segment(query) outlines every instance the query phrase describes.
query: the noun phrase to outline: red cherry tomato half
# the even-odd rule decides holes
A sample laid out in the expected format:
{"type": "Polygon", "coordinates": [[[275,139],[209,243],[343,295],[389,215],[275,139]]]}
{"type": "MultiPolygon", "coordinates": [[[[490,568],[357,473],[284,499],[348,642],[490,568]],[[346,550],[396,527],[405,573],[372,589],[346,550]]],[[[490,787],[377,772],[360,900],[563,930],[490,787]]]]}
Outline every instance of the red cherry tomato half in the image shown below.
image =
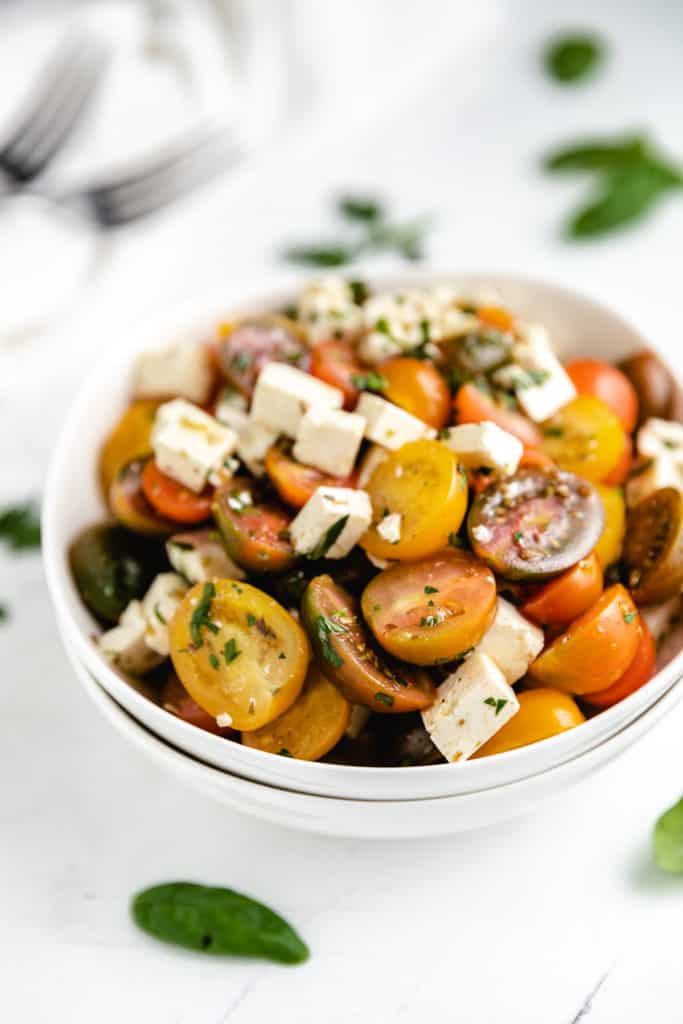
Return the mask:
{"type": "Polygon", "coordinates": [[[606,708],[619,702],[637,690],[651,678],[655,670],[656,652],[654,639],[645,621],[641,618],[642,635],[633,660],[622,676],[612,685],[602,690],[584,695],[582,699],[593,707],[606,708]]]}
{"type": "Polygon", "coordinates": [[[541,440],[540,432],[534,424],[519,412],[502,406],[480,390],[472,383],[466,383],[459,388],[453,402],[456,423],[478,423],[484,420],[489,420],[519,439],[526,446],[530,448],[539,447],[541,440]]]}
{"type": "Polygon", "coordinates": [[[203,522],[210,517],[213,494],[213,488],[207,487],[198,495],[162,472],[158,467],[154,459],[150,459],[146,464],[142,474],[142,489],[146,498],[158,513],[179,523],[192,524],[203,522]]]}
{"type": "Polygon", "coordinates": [[[354,378],[363,374],[363,368],[357,360],[353,348],[346,342],[339,340],[328,340],[318,344],[312,349],[310,371],[312,375],[343,392],[344,396],[344,409],[354,409],[360,391],[354,382],[354,378]]]}
{"type": "Polygon", "coordinates": [[[626,375],[613,365],[595,359],[576,359],[567,364],[565,368],[580,395],[588,395],[601,399],[615,414],[628,434],[634,430],[638,417],[638,398],[634,387],[626,375]]]}

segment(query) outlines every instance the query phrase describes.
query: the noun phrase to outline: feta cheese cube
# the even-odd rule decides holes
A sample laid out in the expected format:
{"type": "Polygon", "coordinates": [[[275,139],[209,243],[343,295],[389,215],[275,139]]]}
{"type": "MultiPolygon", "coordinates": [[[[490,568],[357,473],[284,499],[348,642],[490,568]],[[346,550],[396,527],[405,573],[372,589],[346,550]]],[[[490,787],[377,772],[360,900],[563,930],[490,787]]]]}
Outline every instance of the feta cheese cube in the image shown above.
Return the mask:
{"type": "Polygon", "coordinates": [[[208,346],[202,344],[195,340],[184,340],[170,347],[143,353],[137,360],[133,374],[133,394],[135,398],[180,397],[197,404],[203,404],[209,397],[213,383],[213,373],[208,346]]]}
{"type": "Polygon", "coordinates": [[[421,420],[385,399],[365,391],[361,396],[356,408],[356,413],[366,419],[365,435],[368,439],[395,451],[408,442],[424,438],[436,438],[436,431],[421,420]]]}
{"type": "Polygon", "coordinates": [[[341,558],[346,556],[370,526],[372,519],[372,507],[368,494],[361,490],[320,486],[299,512],[290,525],[290,534],[296,553],[306,555],[323,548],[320,554],[328,558],[341,558]],[[337,539],[327,548],[326,541],[332,528],[345,517],[346,521],[337,539]]]}
{"type": "Polygon", "coordinates": [[[637,467],[628,479],[625,488],[626,502],[629,507],[633,507],[649,495],[662,488],[669,487],[683,491],[683,467],[679,466],[667,455],[662,455],[658,457],[651,458],[637,467]]]}
{"type": "Polygon", "coordinates": [[[253,419],[287,436],[296,438],[303,415],[311,408],[316,407],[339,409],[343,406],[343,392],[294,367],[280,363],[269,363],[260,373],[253,396],[251,415],[253,419]]]}
{"type": "Polygon", "coordinates": [[[348,476],[352,472],[364,434],[365,421],[362,416],[352,413],[319,407],[309,409],[301,420],[293,453],[295,459],[305,464],[313,466],[323,472],[342,477],[348,476]]]}
{"type": "Polygon", "coordinates": [[[212,471],[218,469],[233,452],[237,443],[237,434],[197,407],[182,399],[177,399],[159,407],[156,414],[151,442],[157,464],[162,471],[197,494],[204,488],[212,471]]]}
{"type": "Polygon", "coordinates": [[[378,534],[389,543],[396,544],[400,541],[401,536],[402,516],[400,513],[392,513],[385,516],[377,525],[376,529],[378,534]]]}
{"type": "Polygon", "coordinates": [[[477,653],[487,655],[497,666],[511,685],[523,677],[531,664],[542,651],[544,644],[544,631],[521,615],[513,605],[502,597],[498,597],[494,620],[475,649],[477,653]]]}
{"type": "Polygon", "coordinates": [[[378,466],[386,460],[388,456],[388,450],[380,445],[373,444],[366,452],[361,462],[358,474],[358,488],[365,488],[378,466]]]}
{"type": "Polygon", "coordinates": [[[104,656],[123,672],[139,677],[150,671],[163,661],[163,655],[147,644],[148,621],[140,601],[133,600],[122,613],[118,625],[99,636],[98,645],[104,656]]]}
{"type": "Polygon", "coordinates": [[[422,712],[422,720],[433,743],[448,761],[454,762],[467,759],[506,724],[519,711],[519,703],[514,691],[507,682],[503,674],[490,657],[475,651],[438,687],[435,703],[422,712]]]}
{"type": "Polygon", "coordinates": [[[363,327],[364,321],[361,307],[354,302],[353,291],[349,284],[343,277],[336,275],[329,275],[311,282],[300,293],[297,303],[297,317],[302,322],[311,344],[330,338],[353,339],[363,327]]]}
{"type": "Polygon", "coordinates": [[[507,476],[515,473],[523,452],[523,444],[517,438],[490,421],[484,421],[477,424],[464,424],[450,428],[442,439],[446,445],[454,451],[464,466],[474,468],[488,468],[507,476]]]}
{"type": "Polygon", "coordinates": [[[142,601],[142,609],[147,622],[146,643],[153,650],[165,658],[169,655],[169,625],[188,588],[185,580],[176,573],[169,572],[157,575],[144,597],[142,601]]]}
{"type": "Polygon", "coordinates": [[[265,471],[264,462],[267,451],[277,440],[280,435],[278,431],[251,418],[246,427],[239,435],[236,450],[238,456],[254,476],[259,477],[263,475],[265,471]]]}
{"type": "Polygon", "coordinates": [[[379,557],[366,552],[366,556],[367,558],[373,566],[381,571],[396,563],[395,560],[390,560],[379,557]]]}
{"type": "Polygon", "coordinates": [[[570,378],[559,361],[545,341],[537,340],[518,343],[513,346],[513,364],[502,368],[493,375],[496,383],[514,390],[517,400],[524,411],[533,421],[540,422],[553,415],[561,408],[576,397],[577,392],[570,378]]]}
{"type": "Polygon", "coordinates": [[[217,533],[210,529],[175,534],[165,543],[169,560],[174,569],[191,584],[216,578],[245,579],[246,575],[243,569],[234,563],[227,553],[217,533]]]}
{"type": "Polygon", "coordinates": [[[246,427],[249,421],[246,398],[237,392],[227,388],[222,390],[217,399],[214,414],[216,419],[223,425],[232,428],[239,436],[246,427]]]}
{"type": "Polygon", "coordinates": [[[649,419],[642,425],[637,434],[637,449],[640,455],[652,458],[666,457],[679,467],[683,467],[683,424],[654,417],[649,419]]]}

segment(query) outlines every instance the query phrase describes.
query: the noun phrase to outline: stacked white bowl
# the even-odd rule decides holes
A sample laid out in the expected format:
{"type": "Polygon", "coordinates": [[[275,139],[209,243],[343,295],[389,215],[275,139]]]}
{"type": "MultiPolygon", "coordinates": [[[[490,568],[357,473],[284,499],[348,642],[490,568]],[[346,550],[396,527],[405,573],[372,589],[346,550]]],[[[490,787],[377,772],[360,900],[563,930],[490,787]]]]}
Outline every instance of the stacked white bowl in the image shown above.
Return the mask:
{"type": "MultiPolygon", "coordinates": [[[[653,679],[634,694],[575,729],[531,746],[471,762],[398,768],[377,768],[305,762],[264,753],[204,732],[165,711],[103,659],[92,638],[97,626],[80,600],[68,570],[68,546],[79,530],[107,515],[98,486],[97,462],[100,446],[129,399],[131,370],[135,354],[183,335],[201,333],[223,318],[286,306],[297,290],[290,280],[274,293],[243,292],[238,296],[210,296],[141,326],[122,343],[119,337],[103,350],[112,352],[85,385],[68,418],[55,450],[44,499],[43,548],[48,582],[65,648],[80,681],[108,719],[132,741],[171,771],[226,804],[247,813],[293,827],[332,834],[386,838],[445,834],[484,825],[520,814],[606,763],[644,734],[682,695],[683,651],[670,648],[653,679]]],[[[438,281],[454,282],[465,293],[487,288],[522,318],[544,322],[562,359],[585,354],[615,361],[647,344],[639,333],[604,306],[552,284],[504,274],[441,274],[423,273],[370,281],[374,288],[403,288],[438,281]]]]}

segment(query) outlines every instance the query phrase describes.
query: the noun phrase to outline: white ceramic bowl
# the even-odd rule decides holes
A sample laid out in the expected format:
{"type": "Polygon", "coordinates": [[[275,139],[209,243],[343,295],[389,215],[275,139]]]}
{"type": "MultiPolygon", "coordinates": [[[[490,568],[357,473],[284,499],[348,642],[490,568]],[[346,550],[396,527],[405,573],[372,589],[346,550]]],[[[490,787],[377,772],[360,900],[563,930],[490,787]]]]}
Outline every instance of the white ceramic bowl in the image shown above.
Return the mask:
{"type": "MultiPolygon", "coordinates": [[[[84,386],[71,411],[57,443],[48,478],[44,502],[43,550],[50,593],[65,636],[79,658],[107,692],[147,728],[189,754],[236,775],[294,791],[361,800],[429,799],[476,792],[516,782],[549,770],[601,745],[653,705],[683,674],[683,651],[661,666],[654,678],[630,697],[576,729],[531,746],[489,758],[452,765],[388,769],[301,762],[260,752],[203,732],[160,708],[137,690],[102,657],[91,639],[97,626],[80,601],[69,572],[67,554],[70,541],[82,528],[106,515],[97,482],[97,458],[100,445],[129,399],[132,359],[140,350],[167,342],[179,333],[200,332],[227,316],[282,306],[293,297],[294,287],[292,280],[271,294],[257,292],[221,297],[209,296],[139,327],[124,339],[103,340],[103,350],[111,352],[84,386]]],[[[407,287],[411,284],[448,280],[467,290],[493,288],[503,303],[525,318],[545,323],[562,358],[589,353],[612,361],[646,345],[645,339],[613,312],[591,300],[552,284],[509,275],[442,275],[424,272],[370,281],[375,287],[407,287]]]]}
{"type": "Polygon", "coordinates": [[[426,838],[468,831],[514,818],[529,812],[612,761],[651,729],[683,696],[683,688],[675,684],[647,710],[610,738],[592,750],[531,778],[481,791],[439,798],[411,800],[353,800],[300,793],[247,780],[204,764],[160,739],[138,722],[109,696],[79,659],[68,639],[63,635],[64,645],[75,672],[87,694],[118,732],[161,767],[193,788],[235,811],[275,824],[303,831],[334,836],[373,839],[426,838]]]}

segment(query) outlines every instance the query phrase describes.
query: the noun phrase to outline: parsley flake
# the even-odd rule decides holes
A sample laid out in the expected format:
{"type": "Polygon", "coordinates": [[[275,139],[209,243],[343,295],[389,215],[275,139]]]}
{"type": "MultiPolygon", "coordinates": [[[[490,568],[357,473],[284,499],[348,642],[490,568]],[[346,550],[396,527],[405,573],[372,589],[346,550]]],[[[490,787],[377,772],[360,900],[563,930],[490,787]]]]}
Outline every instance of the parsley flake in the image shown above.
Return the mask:
{"type": "Polygon", "coordinates": [[[637,612],[633,611],[628,611],[623,613],[623,618],[625,623],[628,624],[632,623],[637,617],[637,612]]]}
{"type": "Polygon", "coordinates": [[[426,585],[424,588],[424,593],[426,594],[430,594],[439,593],[438,588],[436,588],[430,585],[426,585]]]}
{"type": "Polygon", "coordinates": [[[497,716],[503,708],[508,702],[508,699],[500,698],[489,697],[484,700],[485,704],[495,709],[495,715],[497,716]]]}
{"type": "Polygon", "coordinates": [[[360,390],[375,391],[384,391],[388,386],[387,378],[380,374],[371,371],[365,374],[356,374],[352,376],[352,381],[356,388],[360,390]]]}
{"type": "Polygon", "coordinates": [[[210,653],[208,658],[209,662],[216,671],[220,666],[219,659],[214,652],[210,653]]]}
{"type": "Polygon", "coordinates": [[[234,661],[242,653],[237,648],[235,638],[230,638],[225,644],[222,652],[226,665],[228,665],[234,661]]]}
{"type": "Polygon", "coordinates": [[[332,634],[345,634],[345,628],[332,618],[321,615],[316,619],[316,630],[317,638],[320,644],[322,654],[325,659],[336,668],[340,668],[344,661],[332,645],[331,640],[332,634]]]}
{"type": "Polygon", "coordinates": [[[382,692],[378,692],[374,694],[374,699],[378,702],[388,707],[393,706],[394,702],[394,698],[390,695],[382,692]]]}
{"type": "Polygon", "coordinates": [[[350,516],[347,514],[331,525],[318,543],[307,556],[308,559],[315,560],[324,558],[339,538],[345,527],[350,516]]]}
{"type": "Polygon", "coordinates": [[[212,602],[215,597],[215,586],[211,581],[204,584],[201,598],[192,615],[190,623],[190,633],[193,645],[196,649],[203,645],[203,639],[201,633],[202,628],[206,628],[214,634],[218,633],[219,627],[210,620],[212,602]]]}

